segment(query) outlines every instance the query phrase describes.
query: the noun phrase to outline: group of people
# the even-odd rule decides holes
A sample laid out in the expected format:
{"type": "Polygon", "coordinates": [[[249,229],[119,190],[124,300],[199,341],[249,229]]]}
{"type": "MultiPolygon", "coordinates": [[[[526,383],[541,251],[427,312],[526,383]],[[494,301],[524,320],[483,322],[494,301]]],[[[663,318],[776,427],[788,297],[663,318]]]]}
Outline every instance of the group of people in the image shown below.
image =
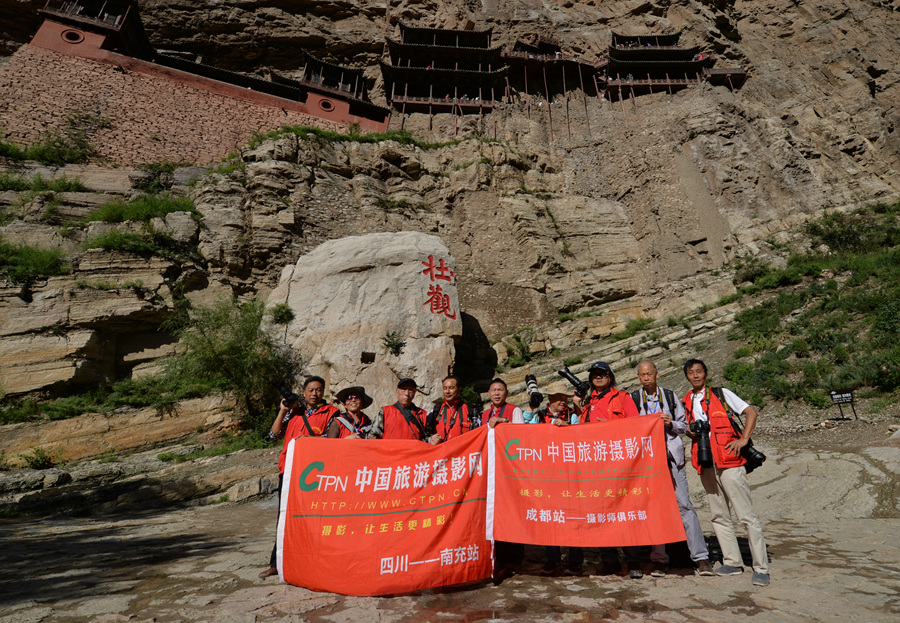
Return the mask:
{"type": "MultiPolygon", "coordinates": [[[[284,436],[284,446],[279,457],[279,496],[282,487],[288,441],[297,437],[392,439],[417,440],[432,444],[442,443],[483,425],[520,424],[543,424],[567,426],[639,416],[656,416],[664,421],[669,468],[690,554],[698,576],[733,575],[744,573],[743,561],[731,517],[732,509],[747,531],[752,559],[752,584],[762,586],[769,585],[767,551],[759,520],[753,508],[742,450],[749,442],[758,418],[756,410],[728,389],[708,386],[708,366],[699,359],[689,359],[682,369],[692,389],[679,401],[674,392],[658,385],[658,369],[652,361],[644,360],[636,368],[641,387],[630,393],[617,389],[615,375],[607,362],[597,362],[589,367],[588,390],[571,395],[561,392],[550,394],[544,407],[531,401],[525,410],[508,403],[508,386],[501,378],[492,379],[488,392],[490,406],[484,410],[462,401],[460,379],[448,375],[442,382],[443,399],[429,412],[414,403],[419,386],[412,378],[400,379],[396,389],[396,403],[382,407],[372,419],[363,411],[374,403],[362,386],[347,387],[336,394],[334,399],[343,409],[324,403],[325,380],[315,375],[304,381],[302,399],[283,401],[270,431],[273,438],[284,436]],[[694,422],[707,429],[713,460],[705,467],[698,462],[696,448],[691,454],[691,462],[698,472],[708,499],[712,524],[722,552],[723,563],[714,570],[696,511],[691,503],[685,469],[684,433],[695,441],[694,422]],[[739,434],[730,420],[735,413],[747,419],[739,434]]],[[[616,548],[602,548],[599,574],[606,575],[622,571],[634,579],[643,577],[639,547],[624,547],[624,568],[616,548]]],[[[523,544],[495,542],[495,580],[513,574],[523,562],[523,544]]],[[[651,546],[650,573],[657,578],[665,575],[669,560],[664,543],[651,546]]],[[[547,545],[542,575],[556,575],[563,572],[561,548],[547,545]]],[[[582,574],[584,555],[581,547],[569,547],[565,570],[574,575],[582,574]]],[[[269,567],[259,575],[265,577],[277,574],[275,550],[273,546],[269,567]]]]}

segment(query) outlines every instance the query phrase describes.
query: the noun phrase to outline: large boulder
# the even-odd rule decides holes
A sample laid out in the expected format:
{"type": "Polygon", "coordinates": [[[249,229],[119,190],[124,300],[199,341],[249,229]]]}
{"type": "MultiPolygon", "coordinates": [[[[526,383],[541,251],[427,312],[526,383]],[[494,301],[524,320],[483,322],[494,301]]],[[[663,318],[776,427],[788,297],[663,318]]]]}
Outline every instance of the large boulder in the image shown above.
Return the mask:
{"type": "Polygon", "coordinates": [[[288,303],[296,317],[286,328],[285,339],[299,354],[308,372],[322,376],[327,382],[327,389],[332,395],[347,385],[364,385],[376,401],[372,413],[381,405],[396,402],[395,388],[399,379],[410,376],[423,386],[428,398],[420,397],[417,402],[423,406],[440,396],[441,379],[447,375],[454,361],[455,343],[462,334],[454,260],[442,240],[436,236],[414,232],[398,232],[349,237],[326,242],[284,269],[278,286],[269,297],[269,306],[288,303]],[[400,354],[393,353],[384,343],[388,334],[398,335],[405,344],[400,354]]]}

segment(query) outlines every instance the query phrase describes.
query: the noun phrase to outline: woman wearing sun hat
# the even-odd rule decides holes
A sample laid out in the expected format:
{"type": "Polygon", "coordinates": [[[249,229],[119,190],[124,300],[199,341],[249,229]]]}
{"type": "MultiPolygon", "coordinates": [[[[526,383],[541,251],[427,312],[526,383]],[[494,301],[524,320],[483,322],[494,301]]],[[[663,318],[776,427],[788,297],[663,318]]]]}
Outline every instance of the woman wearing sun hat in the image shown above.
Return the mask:
{"type": "Polygon", "coordinates": [[[332,419],[328,427],[327,438],[356,439],[365,438],[369,428],[372,423],[370,418],[362,411],[373,403],[373,399],[367,395],[364,387],[358,386],[352,386],[339,391],[335,398],[337,402],[343,405],[344,409],[340,414],[336,414],[332,419]]]}

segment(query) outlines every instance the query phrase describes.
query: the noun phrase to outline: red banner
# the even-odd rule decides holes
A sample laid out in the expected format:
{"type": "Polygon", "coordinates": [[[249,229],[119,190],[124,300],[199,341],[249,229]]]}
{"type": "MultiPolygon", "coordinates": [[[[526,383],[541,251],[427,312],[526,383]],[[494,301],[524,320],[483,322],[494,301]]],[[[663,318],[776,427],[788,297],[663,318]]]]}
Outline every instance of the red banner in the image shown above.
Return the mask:
{"type": "Polygon", "coordinates": [[[668,466],[663,421],[655,417],[636,417],[607,422],[561,427],[544,424],[496,426],[489,440],[493,459],[489,476],[488,537],[513,542],[548,545],[583,546],[622,546],[670,543],[685,540],[685,535],[668,466]]]}
{"type": "Polygon", "coordinates": [[[289,445],[284,479],[278,535],[278,568],[284,582],[316,590],[363,596],[394,594],[484,579],[491,574],[491,543],[486,540],[485,509],[487,490],[486,431],[486,427],[434,447],[417,441],[381,440],[336,440],[298,437],[289,445]]]}

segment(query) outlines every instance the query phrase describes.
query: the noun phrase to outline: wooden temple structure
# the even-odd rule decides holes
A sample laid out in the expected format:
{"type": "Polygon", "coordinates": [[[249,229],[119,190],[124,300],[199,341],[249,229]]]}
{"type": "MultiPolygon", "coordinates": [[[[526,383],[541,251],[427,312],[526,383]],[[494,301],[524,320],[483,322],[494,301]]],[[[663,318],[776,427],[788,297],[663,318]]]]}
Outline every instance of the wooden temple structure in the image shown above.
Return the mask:
{"type": "Polygon", "coordinates": [[[465,114],[470,113],[483,114],[492,110],[499,98],[504,96],[506,68],[501,56],[501,49],[491,45],[492,30],[456,30],[413,27],[400,22],[400,41],[387,38],[390,63],[380,62],[388,104],[404,116],[412,112],[465,114]]]}
{"type": "Polygon", "coordinates": [[[613,33],[607,61],[604,66],[606,77],[606,93],[611,101],[619,101],[639,95],[663,92],[671,94],[707,80],[715,84],[725,84],[733,90],[741,87],[746,79],[746,72],[741,69],[711,69],[717,60],[713,55],[702,53],[698,46],[684,47],[679,45],[681,32],[662,35],[625,35],[613,33]]]}
{"type": "Polygon", "coordinates": [[[493,29],[476,30],[471,23],[464,29],[421,28],[399,22],[399,39],[385,38],[390,61],[380,63],[388,109],[371,102],[363,69],[336,65],[305,52],[302,76],[293,78],[271,73],[268,80],[211,66],[178,52],[162,52],[153,48],[142,25],[136,0],[49,0],[40,14],[45,18],[31,45],[158,75],[216,93],[299,112],[342,123],[358,123],[364,130],[385,131],[393,109],[401,114],[401,128],[409,113],[449,113],[457,116],[457,131],[461,115],[490,113],[499,103],[519,107],[526,116],[546,116],[552,141],[554,114],[564,116],[570,136],[570,105],[583,105],[587,132],[591,133],[587,103],[588,98],[622,102],[644,94],[673,93],[704,81],[738,90],[748,77],[745,70],[713,68],[716,58],[698,48],[678,45],[681,34],[629,35],[614,33],[606,56],[592,60],[564,52],[559,41],[540,33],[519,40],[508,51],[493,43],[493,29]]]}
{"type": "Polygon", "coordinates": [[[119,66],[128,69],[157,75],[215,93],[347,124],[356,123],[366,130],[383,131],[387,128],[390,111],[369,101],[362,70],[328,63],[306,54],[303,78],[296,80],[274,75],[268,80],[200,63],[180,55],[164,53],[155,49],[146,35],[135,0],[48,0],[44,8],[38,12],[45,19],[32,41],[31,45],[119,66]]]}

